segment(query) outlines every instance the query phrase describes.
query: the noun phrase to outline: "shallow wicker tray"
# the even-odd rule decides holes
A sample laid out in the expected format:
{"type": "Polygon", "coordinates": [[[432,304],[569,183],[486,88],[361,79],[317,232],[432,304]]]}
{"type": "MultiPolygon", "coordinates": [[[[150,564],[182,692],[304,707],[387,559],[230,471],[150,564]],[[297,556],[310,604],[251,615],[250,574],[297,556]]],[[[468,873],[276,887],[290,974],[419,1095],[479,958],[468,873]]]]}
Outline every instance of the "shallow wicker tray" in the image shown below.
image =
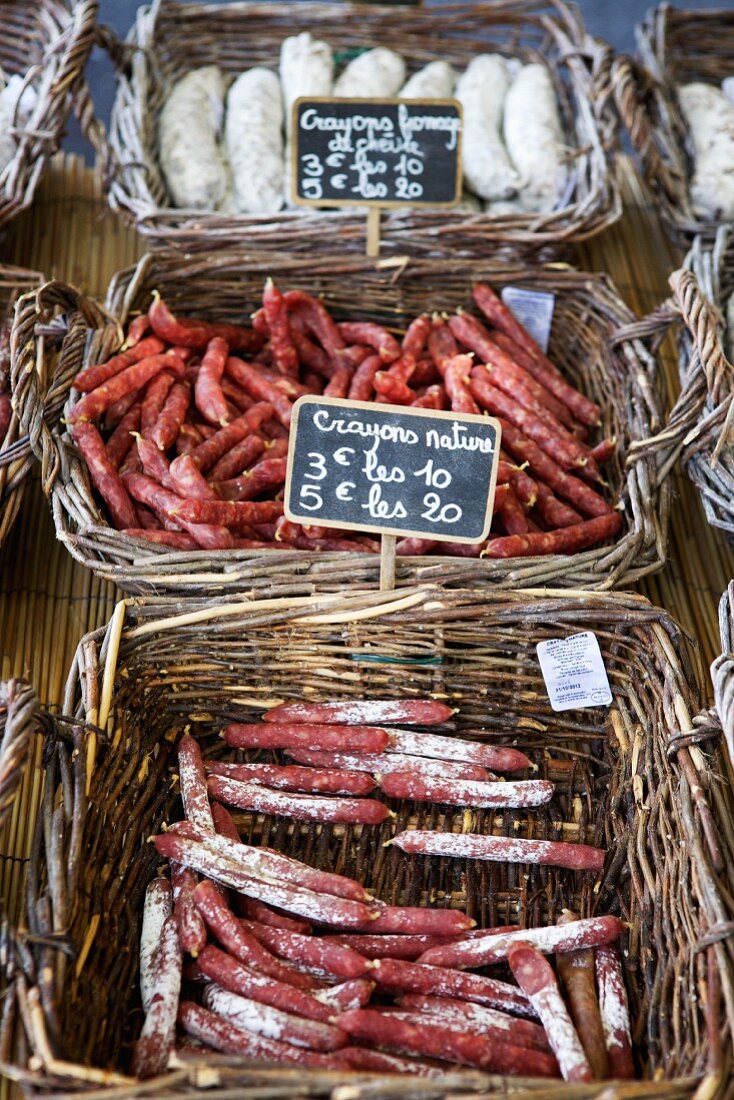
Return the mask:
{"type": "Polygon", "coordinates": [[[649,12],[645,21],[636,28],[641,64],[628,57],[618,57],[613,64],[613,82],[620,115],[638,155],[643,175],[657,201],[662,219],[668,232],[680,246],[687,249],[696,233],[712,239],[719,223],[695,215],[691,202],[689,183],[692,168],[690,156],[686,149],[687,129],[679,108],[676,91],[677,84],[698,80],[717,84],[734,72],[734,11],[731,7],[700,11],[678,9],[665,2],[649,12]]]}
{"type": "Polygon", "coordinates": [[[284,38],[305,29],[329,42],[336,52],[383,45],[405,53],[411,72],[440,57],[462,68],[479,52],[500,50],[510,56],[547,63],[558,93],[568,145],[574,152],[577,181],[565,205],[547,215],[530,214],[495,217],[438,211],[392,213],[382,218],[383,249],[484,254],[488,245],[503,242],[541,246],[588,238],[619,218],[622,208],[609,160],[616,138],[616,117],[611,101],[611,48],[587,34],[578,11],[559,0],[502,0],[476,5],[414,7],[304,3],[236,3],[213,5],[163,0],[141,10],[124,48],[118,43],[110,47],[118,62],[118,87],[107,139],[102,127],[88,119],[88,131],[103,156],[110,179],[110,203],[134,219],[140,231],[155,242],[189,248],[239,238],[249,247],[306,252],[331,247],[336,233],[341,248],[364,252],[365,217],[357,212],[315,212],[307,208],[272,215],[234,216],[173,209],[157,160],[157,117],[170,85],[191,69],[214,62],[232,76],[255,64],[277,68],[280,45],[284,38]]]}
{"type": "Polygon", "coordinates": [[[177,552],[116,532],[107,523],[93,494],[85,467],[61,425],[48,424],[43,412],[44,394],[38,375],[25,369],[46,351],[35,337],[37,323],[48,324],[61,309],[70,326],[57,362],[47,368],[57,400],[68,393],[82,364],[104,358],[121,343],[121,328],[131,311],[147,308],[156,287],[179,313],[240,320],[260,302],[265,275],[272,275],[282,287],[301,286],[321,294],[337,316],[369,318],[399,329],[422,310],[446,310],[470,303],[471,283],[484,277],[498,288],[510,282],[553,292],[558,296],[550,352],[577,385],[602,405],[604,435],[618,439],[618,455],[607,471],[614,495],[622,500],[624,527],[617,542],[575,555],[500,561],[434,556],[398,559],[397,584],[437,581],[446,584],[500,583],[513,586],[619,587],[660,568],[665,560],[669,493],[667,479],[658,475],[664,447],[646,443],[660,428],[655,359],[636,336],[635,319],[605,276],[577,272],[562,265],[529,268],[505,264],[420,261],[387,264],[355,258],[258,257],[220,251],[184,259],[176,253],[147,255],[135,268],[120,273],[111,284],[104,310],[69,287],[55,283],[24,299],[13,334],[18,349],[14,369],[22,420],[42,468],[42,484],[51,501],[57,533],[75,558],[129,592],[176,590],[184,592],[255,589],[271,594],[347,588],[377,581],[380,555],[277,551],[177,552]],[[629,326],[629,339],[620,334],[619,326],[629,326]]]}
{"type": "Polygon", "coordinates": [[[13,158],[0,175],[0,229],[31,202],[40,176],[49,158],[59,148],[66,123],[76,97],[82,94],[83,72],[92,47],[99,0],[3,0],[0,10],[0,65],[7,75],[21,74],[39,94],[38,102],[26,126],[17,131],[17,148],[13,158]]]}
{"type": "MultiPolygon", "coordinates": [[[[0,440],[0,546],[5,539],[16,518],[34,459],[27,436],[21,432],[19,419],[16,412],[13,416],[4,440],[0,440]]],[[[16,301],[21,295],[42,284],[43,278],[40,274],[11,266],[0,264],[0,323],[11,320],[16,301]]]]}
{"type": "MultiPolygon", "coordinates": [[[[232,603],[204,600],[123,601],[108,626],[81,640],[68,680],[62,721],[53,726],[45,745],[46,790],[32,854],[24,922],[14,933],[14,983],[5,1010],[3,1069],[33,1093],[45,1088],[67,1095],[92,1085],[119,1086],[118,1096],[134,1095],[124,1073],[139,1022],[137,951],[143,893],[160,862],[147,838],[180,814],[174,744],[188,726],[210,757],[227,751],[218,733],[223,723],[288,698],[440,697],[460,708],[454,723],[457,732],[520,746],[557,785],[555,801],[538,812],[476,813],[470,824],[462,811],[394,802],[397,817],[379,828],[296,826],[280,819],[239,815],[245,840],[275,847],[316,865],[360,877],[388,902],[465,906],[480,924],[553,922],[562,908],[618,914],[629,923],[624,958],[640,1070],[648,1080],[615,1088],[614,1096],[688,1097],[704,1077],[703,1096],[723,1097],[732,1055],[734,972],[729,937],[734,917],[734,803],[717,721],[701,711],[704,677],[696,651],[668,616],[639,596],[590,594],[424,590],[393,594],[232,603]],[[382,843],[410,823],[446,831],[463,829],[601,844],[609,853],[602,879],[555,869],[405,856],[382,843]],[[534,651],[537,641],[592,629],[599,639],[614,695],[611,707],[554,714],[548,703],[534,651]]],[[[216,1077],[201,1079],[211,1095],[329,1096],[338,1083],[357,1082],[352,1097],[506,1095],[511,1082],[475,1074],[449,1083],[261,1069],[218,1058],[216,1077]]],[[[195,1060],[148,1087],[151,1096],[197,1086],[195,1060]]],[[[610,1096],[608,1084],[575,1087],[546,1081],[543,1098],[610,1096]]],[[[512,1081],[524,1098],[541,1082],[512,1081]]]]}

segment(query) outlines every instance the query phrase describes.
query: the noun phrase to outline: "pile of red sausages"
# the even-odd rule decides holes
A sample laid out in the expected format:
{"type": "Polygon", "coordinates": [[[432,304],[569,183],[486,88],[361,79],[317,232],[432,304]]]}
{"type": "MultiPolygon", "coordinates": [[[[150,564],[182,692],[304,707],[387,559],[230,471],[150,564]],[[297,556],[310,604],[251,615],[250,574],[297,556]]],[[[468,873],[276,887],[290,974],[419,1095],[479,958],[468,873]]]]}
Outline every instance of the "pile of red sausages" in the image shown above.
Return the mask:
{"type": "MultiPolygon", "coordinates": [[[[223,765],[203,760],[197,741],[184,735],[177,750],[184,819],[153,839],[159,855],[169,860],[169,873],[153,880],[147,890],[141,938],[140,983],[145,1021],[134,1051],[133,1070],[141,1078],[164,1072],[171,1059],[208,1049],[268,1063],[437,1077],[458,1065],[502,1074],[558,1078],[579,1082],[635,1076],[626,996],[617,942],[625,925],[612,915],[583,919],[566,910],[555,927],[479,929],[459,910],[389,906],[375,898],[356,880],[308,866],[273,849],[245,844],[225,804],[307,820],[354,823],[364,828],[384,821],[389,810],[368,795],[375,786],[375,760],[383,783],[401,777],[395,797],[416,797],[406,780],[418,782],[418,796],[442,801],[453,785],[528,787],[531,783],[485,782],[482,773],[488,763],[507,772],[529,764],[523,753],[414,729],[444,723],[453,712],[438,701],[379,701],[324,704],[286,704],[268,712],[262,724],[228,726],[224,736],[232,747],[306,752],[297,745],[317,745],[315,766],[223,765]],[[517,984],[473,971],[496,965],[508,967],[517,984]],[[386,759],[409,760],[410,770],[390,771],[386,759]],[[368,763],[351,767],[345,760],[362,757],[368,763]],[[377,726],[386,721],[408,729],[377,726]]],[[[600,871],[604,852],[581,845],[410,830],[393,840],[404,851],[527,862],[533,861],[600,871]]],[[[533,805],[511,800],[481,805],[533,805]]]]}
{"type": "Polygon", "coordinates": [[[131,322],[123,348],[106,362],[83,369],[74,380],[78,397],[67,418],[71,434],[115,528],[178,549],[282,548],[377,551],[376,540],[356,534],[294,524],[285,520],[281,498],[285,479],[288,431],[294,402],[305,393],[496,416],[502,425],[502,448],[492,532],[488,542],[468,545],[407,538],[398,544],[398,554],[445,553],[499,558],[575,553],[615,537],[622,527],[621,515],[605,497],[601,466],[615,454],[614,440],[591,441],[601,422],[599,407],[570,385],[488,284],[476,284],[472,297],[483,319],[461,309],[451,316],[419,315],[400,338],[374,322],[336,322],[321,301],[301,290],[280,291],[269,279],[250,328],[176,317],[157,294],[148,311],[131,322]]]}

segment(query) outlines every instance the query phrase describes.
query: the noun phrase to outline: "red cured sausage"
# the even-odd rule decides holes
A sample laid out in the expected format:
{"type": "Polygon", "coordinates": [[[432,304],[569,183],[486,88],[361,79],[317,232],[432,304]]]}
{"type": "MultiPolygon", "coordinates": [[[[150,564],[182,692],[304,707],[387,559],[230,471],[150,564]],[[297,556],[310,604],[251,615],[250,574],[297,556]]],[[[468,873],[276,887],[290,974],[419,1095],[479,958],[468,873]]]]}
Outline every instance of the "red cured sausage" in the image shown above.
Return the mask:
{"type": "Polygon", "coordinates": [[[419,993],[450,997],[473,1001],[524,1017],[535,1017],[535,1011],[521,990],[505,982],[440,966],[434,966],[392,959],[379,959],[370,975],[381,989],[394,994],[419,993]]]}
{"type": "Polygon", "coordinates": [[[185,382],[176,382],[169,392],[164,405],[155,424],[150,430],[150,440],[162,451],[167,450],[175,443],[190,404],[191,396],[191,389],[189,384],[185,382]]]}
{"type": "Polygon", "coordinates": [[[311,934],[312,928],[307,922],[290,917],[253,898],[241,897],[239,907],[243,915],[260,926],[265,925],[272,928],[295,932],[304,935],[311,934]]]}
{"type": "Polygon", "coordinates": [[[584,482],[563,470],[550,456],[505,419],[500,418],[503,447],[513,455],[519,462],[527,462],[533,474],[548,484],[553,490],[576,506],[584,514],[594,517],[611,514],[613,507],[584,482]]]}
{"type": "Polygon", "coordinates": [[[491,335],[485,347],[485,354],[482,359],[494,368],[491,372],[493,381],[513,397],[515,386],[533,396],[538,405],[548,410],[557,421],[573,434],[579,429],[579,424],[568,407],[559,400],[535,378],[531,370],[526,369],[517,357],[502,343],[503,338],[501,333],[491,335]]]}
{"type": "Polygon", "coordinates": [[[505,1033],[517,1046],[528,1046],[538,1050],[548,1051],[550,1048],[544,1028],[540,1025],[472,1002],[449,998],[434,997],[418,994],[407,994],[397,999],[399,1004],[411,1010],[431,1015],[451,1022],[454,1029],[464,1028],[471,1030],[487,1028],[505,1033]]]}
{"type": "Polygon", "coordinates": [[[382,790],[390,797],[460,806],[490,807],[523,807],[544,805],[552,799],[556,786],[550,781],[534,780],[522,782],[504,782],[490,783],[426,777],[407,772],[378,776],[382,790]]]}
{"type": "Polygon", "coordinates": [[[158,355],[164,351],[165,345],[158,337],[149,337],[111,357],[103,363],[98,364],[85,368],[76,375],[73,385],[76,390],[85,393],[93,390],[126,368],[150,356],[158,355]]]}
{"type": "Polygon", "coordinates": [[[444,779],[459,779],[489,781],[493,775],[485,768],[479,765],[412,756],[396,752],[366,754],[298,749],[288,749],[288,755],[303,764],[312,765],[318,768],[331,768],[385,774],[409,771],[418,776],[431,776],[444,779]]]}
{"type": "Polygon", "coordinates": [[[444,1077],[447,1071],[443,1066],[434,1066],[416,1059],[396,1056],[363,1047],[345,1047],[339,1050],[339,1059],[351,1069],[383,1074],[408,1074],[420,1077],[444,1077]]]}
{"type": "Polygon", "coordinates": [[[495,511],[500,517],[508,535],[523,535],[529,532],[529,526],[522,506],[512,487],[507,484],[506,491],[499,500],[495,496],[495,511]]]}
{"type": "Polygon", "coordinates": [[[285,427],[289,427],[292,411],[292,402],[276,385],[261,376],[256,368],[235,357],[228,357],[225,367],[225,371],[238,385],[259,402],[267,402],[272,406],[273,412],[278,421],[285,427]]]}
{"type": "MultiPolygon", "coordinates": [[[[462,942],[467,935],[478,934],[464,932],[449,936],[420,933],[416,934],[365,934],[357,933],[329,935],[321,938],[328,941],[350,947],[370,959],[382,958],[399,959],[414,961],[429,948],[455,942],[462,942]]],[[[482,930],[482,934],[494,934],[498,932],[511,930],[511,926],[503,926],[494,929],[482,930]]]]}
{"type": "Polygon", "coordinates": [[[386,906],[378,906],[378,915],[370,924],[370,933],[389,933],[426,934],[450,936],[475,927],[476,922],[459,910],[416,907],[386,906]]]}
{"type": "Polygon", "coordinates": [[[388,733],[381,728],[358,725],[354,726],[304,723],[299,724],[286,720],[280,723],[273,720],[263,724],[231,724],[224,730],[224,738],[229,745],[235,748],[281,748],[304,747],[315,750],[363,752],[367,753],[380,752],[388,746],[388,733]]]}
{"type": "Polygon", "coordinates": [[[194,399],[197,408],[204,418],[214,424],[224,425],[229,419],[227,404],[221,385],[221,381],[229,351],[228,343],[220,337],[213,337],[208,343],[200,366],[197,373],[194,390],[194,399]]]}
{"type": "Polygon", "coordinates": [[[451,358],[444,359],[439,366],[452,411],[479,415],[481,410],[474,397],[469,384],[470,380],[472,364],[471,356],[465,355],[457,355],[451,358]]]}
{"type": "Polygon", "coordinates": [[[140,435],[136,435],[135,439],[137,452],[139,456],[146,476],[164,488],[173,491],[173,483],[170,473],[170,465],[167,458],[153,443],[140,435]]]}
{"type": "Polygon", "coordinates": [[[219,499],[215,491],[201,473],[191,454],[183,454],[176,457],[171,463],[169,469],[169,475],[173,489],[179,496],[194,500],[215,500],[219,499]]]}
{"type": "Polygon", "coordinates": [[[214,832],[215,827],[206,787],[206,775],[199,745],[190,735],[186,734],[180,739],[177,752],[181,793],[185,816],[192,825],[204,832],[214,832]]]}
{"type": "Polygon", "coordinates": [[[458,346],[451,331],[443,320],[434,317],[431,331],[428,338],[428,350],[433,361],[440,372],[444,361],[457,355],[459,351],[458,346]]]}
{"type": "Polygon", "coordinates": [[[274,979],[307,990],[313,988],[315,983],[308,976],[287,967],[262,946],[244,927],[227,905],[218,889],[213,883],[203,880],[196,887],[193,894],[194,901],[206,924],[216,938],[230,954],[249,967],[274,979]]]}
{"type": "Polygon", "coordinates": [[[330,379],[323,392],[325,396],[341,398],[345,398],[349,392],[354,371],[352,367],[347,365],[343,365],[336,368],[333,372],[330,379]]]}
{"type": "Polygon", "coordinates": [[[595,963],[599,1005],[609,1064],[610,1075],[617,1080],[632,1079],[635,1075],[627,998],[618,945],[602,945],[595,948],[595,963]]]}
{"type": "Polygon", "coordinates": [[[496,328],[511,338],[529,357],[538,368],[535,377],[571,409],[575,416],[584,424],[591,426],[597,425],[600,421],[600,409],[583,395],[574,390],[565,382],[557,369],[544,354],[540,348],[501,300],[487,284],[477,284],[473,291],[474,300],[479,308],[496,328]],[[564,383],[563,389],[557,385],[559,380],[564,383]]]}
{"type": "Polygon", "coordinates": [[[228,810],[219,803],[214,803],[210,806],[215,830],[217,834],[237,844],[241,842],[240,834],[235,822],[228,810]]]}
{"type": "Polygon", "coordinates": [[[198,966],[204,975],[224,988],[257,1001],[307,1019],[328,1023],[334,1014],[334,1009],[323,1004],[312,995],[294,987],[271,979],[244,966],[231,956],[212,945],[207,945],[197,960],[198,966]]]}
{"type": "Polygon", "coordinates": [[[140,424],[142,433],[146,439],[155,425],[164,406],[168,395],[176,380],[175,376],[172,372],[165,370],[156,375],[147,385],[141,408],[140,424]]]}
{"type": "Polygon", "coordinates": [[[551,1046],[557,1058],[564,1079],[573,1082],[588,1082],[594,1080],[594,1076],[561,995],[553,970],[547,960],[527,943],[518,942],[509,953],[509,963],[514,975],[536,1010],[545,1028],[551,1046]]]}
{"type": "Polygon", "coordinates": [[[97,420],[117,401],[134,391],[137,392],[162,370],[169,370],[175,373],[177,377],[183,377],[185,368],[182,360],[174,351],[170,350],[164,353],[146,357],[119,372],[80,399],[71,411],[67,419],[70,424],[85,420],[97,420]]]}
{"type": "Polygon", "coordinates": [[[137,527],[137,516],[128,492],[116,469],[110,461],[102,438],[94,425],[84,420],[72,425],[71,433],[73,441],[86,463],[91,480],[107,505],[115,525],[119,528],[137,527]]]}
{"type": "Polygon", "coordinates": [[[177,860],[171,860],[171,883],[173,895],[173,914],[176,921],[181,949],[195,958],[207,943],[206,929],[203,920],[195,904],[193,896],[198,880],[193,870],[180,864],[177,860]]]}
{"type": "Polygon", "coordinates": [[[243,473],[266,449],[266,442],[260,435],[252,434],[239,441],[217,461],[210,471],[210,477],[213,482],[226,481],[243,473]]]}
{"type": "Polygon", "coordinates": [[[205,472],[212,466],[237,443],[261,427],[272,416],[272,405],[266,402],[261,402],[254,405],[241,416],[233,420],[194,449],[192,459],[201,471],[205,472]]]}
{"type": "Polygon", "coordinates": [[[386,722],[411,725],[434,725],[447,721],[454,713],[453,709],[441,703],[430,700],[348,700],[343,702],[325,703],[284,703],[264,713],[263,721],[276,723],[287,722],[299,723],[354,724],[370,724],[386,722]]]}
{"type": "Polygon", "coordinates": [[[233,480],[212,481],[212,487],[222,499],[240,501],[251,500],[266,492],[278,489],[285,483],[287,460],[284,456],[279,458],[267,458],[233,480]]]}
{"type": "Polygon", "coordinates": [[[602,916],[575,921],[570,925],[524,929],[431,949],[422,956],[419,961],[428,965],[461,968],[487,966],[507,958],[514,944],[522,942],[543,953],[568,952],[615,942],[624,930],[624,923],[615,916],[602,916]]]}
{"type": "Polygon", "coordinates": [[[323,303],[309,294],[302,290],[290,290],[284,293],[284,298],[289,312],[294,311],[302,320],[306,328],[321,344],[330,360],[337,365],[339,364],[339,352],[345,349],[345,341],[332,317],[323,303]]]}
{"type": "Polygon", "coordinates": [[[160,296],[154,291],[153,300],[148,311],[148,320],[155,334],[170,344],[191,348],[203,348],[215,337],[223,338],[232,349],[244,351],[255,351],[263,344],[263,338],[251,329],[228,324],[212,323],[175,317],[160,296]]]}
{"type": "Polygon", "coordinates": [[[382,368],[384,362],[379,355],[368,355],[357,368],[352,376],[347,397],[351,400],[369,401],[372,397],[374,392],[374,380],[378,371],[382,368]]]}
{"type": "Polygon", "coordinates": [[[334,979],[352,979],[366,976],[371,965],[367,959],[353,948],[325,937],[316,937],[245,921],[245,927],[255,938],[275,955],[299,967],[306,968],[308,972],[334,979]]]}
{"type": "Polygon", "coordinates": [[[387,752],[396,751],[412,755],[467,762],[487,767],[502,772],[510,772],[524,769],[530,766],[530,759],[518,750],[512,748],[469,741],[456,737],[450,737],[404,730],[389,729],[390,740],[387,752]]]}
{"type": "Polygon", "coordinates": [[[339,332],[346,345],[365,345],[374,349],[384,363],[392,363],[400,357],[401,351],[400,345],[396,339],[379,324],[367,322],[340,322],[338,326],[339,332]]]}
{"type": "Polygon", "coordinates": [[[178,1021],[187,1034],[226,1054],[238,1055],[260,1061],[278,1064],[296,1064],[327,1069],[338,1069],[341,1065],[335,1056],[318,1053],[289,1043],[268,1039],[239,1027],[193,1002],[183,1002],[179,1008],[178,1021]]]}
{"type": "Polygon", "coordinates": [[[424,394],[414,399],[412,403],[412,407],[423,408],[429,408],[439,410],[445,410],[448,405],[448,401],[446,391],[444,385],[432,385],[427,388],[424,394]]]}
{"type": "Polygon", "coordinates": [[[312,795],[302,795],[266,789],[255,784],[242,783],[217,776],[209,776],[208,788],[213,797],[232,805],[258,813],[268,813],[306,821],[376,824],[382,823],[389,815],[388,806],[371,799],[323,798],[312,795]]]}
{"type": "Polygon", "coordinates": [[[422,830],[410,830],[398,834],[391,842],[407,853],[429,854],[472,859],[485,859],[503,862],[530,863],[563,867],[573,870],[601,872],[606,854],[604,850],[581,844],[552,841],[469,834],[440,833],[422,830]]]}
{"type": "Polygon", "coordinates": [[[154,543],[161,544],[177,550],[198,550],[198,543],[189,535],[182,532],[177,532],[154,529],[138,528],[126,528],[120,533],[136,538],[142,538],[154,543]]]}
{"type": "Polygon", "coordinates": [[[286,304],[282,294],[274,284],[272,278],[266,280],[263,296],[263,307],[269,331],[274,365],[286,375],[294,378],[298,378],[299,360],[291,332],[286,304]]]}
{"type": "Polygon", "coordinates": [[[330,1051],[344,1046],[347,1041],[346,1033],[331,1025],[302,1018],[224,989],[213,983],[203,991],[204,1005],[217,1015],[248,1031],[273,1039],[314,1050],[330,1051]]]}
{"type": "Polygon", "coordinates": [[[195,524],[216,524],[228,527],[236,527],[241,524],[255,524],[271,522],[283,514],[283,505],[281,501],[267,501],[239,502],[216,500],[185,500],[179,498],[179,503],[176,509],[176,518],[195,524]]]}
{"type": "Polygon", "coordinates": [[[416,1018],[406,1019],[395,1013],[385,1013],[372,1009],[356,1009],[338,1016],[338,1025],[354,1038],[411,1054],[415,1053],[451,1061],[509,1075],[556,1076],[553,1060],[545,1054],[473,1034],[447,1030],[445,1026],[428,1017],[424,1023],[416,1018]]]}
{"type": "Polygon", "coordinates": [[[571,526],[582,522],[582,516],[569,505],[557,499],[550,488],[542,482],[537,482],[536,487],[536,507],[538,515],[550,528],[554,529],[571,526]]]}
{"type": "Polygon", "coordinates": [[[374,375],[373,383],[375,391],[389,403],[404,405],[412,405],[415,398],[415,392],[406,384],[397,377],[384,370],[374,375]]]}
{"type": "Polygon", "coordinates": [[[260,764],[232,764],[213,762],[207,767],[210,773],[246,782],[261,782],[271,788],[302,792],[340,794],[356,796],[371,794],[376,785],[376,781],[366,773],[354,774],[346,770],[328,769],[260,764]]]}
{"type": "Polygon", "coordinates": [[[614,513],[587,520],[555,531],[543,532],[530,532],[525,535],[513,535],[489,540],[482,551],[484,557],[503,558],[550,555],[555,554],[566,555],[574,553],[608,540],[618,534],[622,526],[622,519],[619,513],[614,513]]]}

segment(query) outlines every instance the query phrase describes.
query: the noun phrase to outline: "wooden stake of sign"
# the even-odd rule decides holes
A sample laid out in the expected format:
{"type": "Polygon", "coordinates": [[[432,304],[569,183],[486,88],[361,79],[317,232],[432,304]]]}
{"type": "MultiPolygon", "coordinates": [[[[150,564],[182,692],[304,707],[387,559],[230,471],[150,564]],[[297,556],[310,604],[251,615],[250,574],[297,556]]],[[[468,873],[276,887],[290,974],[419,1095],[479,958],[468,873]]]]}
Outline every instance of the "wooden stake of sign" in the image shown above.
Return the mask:
{"type": "Polygon", "coordinates": [[[367,258],[378,258],[380,254],[380,227],[381,211],[380,207],[370,207],[367,216],[366,251],[367,258]]]}

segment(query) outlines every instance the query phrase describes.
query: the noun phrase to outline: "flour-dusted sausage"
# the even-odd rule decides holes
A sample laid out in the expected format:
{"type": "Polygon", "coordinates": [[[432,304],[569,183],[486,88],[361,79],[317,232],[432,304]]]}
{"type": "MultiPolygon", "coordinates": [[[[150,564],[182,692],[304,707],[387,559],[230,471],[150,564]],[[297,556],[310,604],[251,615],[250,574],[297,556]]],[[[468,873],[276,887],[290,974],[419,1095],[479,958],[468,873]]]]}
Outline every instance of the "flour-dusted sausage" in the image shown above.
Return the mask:
{"type": "Polygon", "coordinates": [[[462,167],[466,187],[482,199],[489,200],[509,198],[515,193],[521,183],[520,176],[509,157],[501,136],[501,125],[504,103],[510,85],[506,60],[498,54],[480,54],[474,58],[457,82],[455,94],[463,109],[462,167]]]}
{"type": "Polygon", "coordinates": [[[437,98],[442,99],[452,97],[456,81],[456,74],[450,65],[443,61],[434,61],[429,63],[412,75],[398,92],[399,98],[411,99],[437,98]]]}
{"type": "Polygon", "coordinates": [[[134,1048],[133,1061],[133,1070],[136,1076],[143,1078],[151,1077],[165,1070],[170,1052],[174,1045],[176,1020],[178,1010],[182,968],[181,952],[175,919],[168,915],[161,928],[159,944],[153,962],[148,1004],[142,1030],[134,1048]]]}
{"type": "Polygon", "coordinates": [[[355,752],[375,753],[383,751],[388,743],[388,734],[382,728],[369,726],[307,723],[298,723],[285,720],[281,722],[271,720],[263,724],[250,724],[232,723],[225,729],[224,736],[228,744],[235,748],[307,748],[315,750],[335,751],[340,750],[355,752]]]}
{"type": "Polygon", "coordinates": [[[524,993],[515,986],[490,978],[444,967],[385,958],[378,960],[370,975],[381,989],[394,994],[417,993],[451,997],[473,1001],[517,1015],[534,1018],[535,1012],[524,993]]]}
{"type": "Polygon", "coordinates": [[[509,954],[509,964],[519,984],[533,1005],[544,1026],[551,1046],[557,1058],[564,1079],[573,1082],[586,1082],[594,1080],[594,1076],[560,992],[556,978],[549,963],[537,950],[527,943],[518,940],[509,954]]]}
{"type": "Polygon", "coordinates": [[[606,1044],[610,1074],[616,1080],[631,1079],[635,1076],[627,998],[618,946],[614,943],[595,947],[595,966],[599,1005],[606,1044]]]}
{"type": "Polygon", "coordinates": [[[354,773],[348,770],[332,768],[317,768],[263,764],[231,764],[214,762],[208,766],[208,770],[212,773],[242,781],[259,782],[272,788],[306,793],[339,794],[357,796],[370,794],[376,786],[376,781],[365,772],[354,773]]]}
{"type": "Polygon", "coordinates": [[[533,780],[522,782],[501,782],[493,783],[426,777],[409,771],[378,776],[382,789],[389,797],[462,806],[487,807],[531,807],[543,805],[550,801],[554,794],[555,786],[551,781],[533,780]]]}
{"type": "Polygon", "coordinates": [[[205,832],[214,832],[214,823],[207,793],[206,782],[206,775],[199,745],[189,734],[185,734],[179,742],[177,751],[181,794],[186,818],[199,829],[205,832]]]}
{"type": "Polygon", "coordinates": [[[519,200],[525,211],[546,213],[554,209],[564,189],[568,175],[568,158],[556,93],[549,70],[544,64],[532,63],[521,67],[511,82],[504,101],[503,134],[507,151],[521,178],[519,200]]]}
{"type": "Polygon", "coordinates": [[[524,753],[510,747],[500,746],[458,738],[390,728],[388,752],[395,751],[412,755],[459,761],[476,764],[502,772],[511,772],[528,768],[531,762],[524,753]]]}
{"type": "Polygon", "coordinates": [[[224,80],[222,72],[213,64],[189,71],[174,84],[163,103],[158,125],[159,157],[167,187],[175,207],[213,211],[219,208],[229,190],[229,173],[222,154],[219,138],[223,114],[224,80]]]}
{"type": "Polygon", "coordinates": [[[140,941],[140,981],[141,999],[144,1011],[148,1012],[152,996],[153,984],[152,963],[160,942],[161,931],[166,920],[172,914],[172,895],[170,881],[163,877],[157,877],[150,882],[146,890],[140,941]]]}
{"type": "Polygon", "coordinates": [[[426,965],[445,966],[460,969],[490,965],[506,959],[515,943],[523,943],[542,953],[553,953],[576,950],[612,943],[618,939],[624,929],[624,924],[619,918],[612,916],[602,916],[579,920],[568,925],[523,929],[430,949],[418,960],[426,965]]]}
{"type": "Polygon", "coordinates": [[[190,1001],[181,1003],[178,1020],[187,1034],[226,1054],[236,1055],[259,1061],[277,1064],[291,1064],[330,1069],[339,1069],[340,1065],[335,1056],[322,1054],[280,1041],[268,1039],[242,1028],[190,1001]]]}
{"type": "Polygon", "coordinates": [[[300,1017],[230,991],[214,983],[205,988],[203,998],[205,1006],[215,1013],[247,1031],[297,1046],[320,1051],[330,1051],[346,1045],[347,1035],[332,1025],[300,1017]]]}
{"type": "Polygon", "coordinates": [[[385,47],[377,47],[366,51],[349,61],[334,83],[333,96],[341,98],[389,98],[396,95],[405,81],[405,63],[400,55],[385,47]]]}
{"type": "Polygon", "coordinates": [[[327,937],[306,935],[252,922],[244,922],[247,931],[275,955],[286,960],[298,969],[304,969],[309,973],[332,980],[349,980],[366,976],[370,968],[369,960],[352,947],[327,937]]]}
{"type": "Polygon", "coordinates": [[[268,813],[305,821],[364,824],[381,824],[390,814],[386,805],[373,799],[338,797],[331,798],[273,790],[254,783],[245,783],[213,775],[208,778],[208,788],[213,797],[228,804],[258,813],[268,813]]]}
{"type": "MultiPolygon", "coordinates": [[[[563,988],[570,1015],[595,1078],[600,1081],[610,1076],[605,1038],[595,984],[595,966],[594,949],[584,948],[576,951],[558,953],[556,957],[556,967],[563,988]]],[[[578,920],[578,915],[565,909],[556,924],[563,925],[578,920]]]]}
{"type": "Polygon", "coordinates": [[[321,723],[332,724],[372,724],[386,722],[411,725],[431,725],[443,723],[453,716],[454,710],[442,703],[431,700],[348,700],[343,702],[323,703],[284,703],[262,714],[265,722],[321,723]]]}
{"type": "Polygon", "coordinates": [[[372,774],[384,774],[409,771],[418,776],[426,776],[449,780],[456,779],[489,781],[493,775],[484,766],[455,761],[449,761],[410,755],[393,751],[382,753],[367,753],[327,752],[316,750],[291,748],[287,750],[289,756],[301,763],[319,768],[331,768],[368,772],[372,774]]]}
{"type": "Polygon", "coordinates": [[[585,844],[474,834],[441,833],[422,830],[408,830],[397,835],[391,842],[407,853],[437,855],[468,859],[485,859],[503,862],[528,863],[565,867],[572,870],[602,872],[606,851],[585,844]]]}
{"type": "Polygon", "coordinates": [[[308,1019],[328,1023],[334,1014],[334,1008],[326,1005],[309,993],[256,972],[237,961],[233,956],[210,944],[205,947],[197,961],[201,973],[207,978],[228,990],[281,1010],[308,1019]]]}

